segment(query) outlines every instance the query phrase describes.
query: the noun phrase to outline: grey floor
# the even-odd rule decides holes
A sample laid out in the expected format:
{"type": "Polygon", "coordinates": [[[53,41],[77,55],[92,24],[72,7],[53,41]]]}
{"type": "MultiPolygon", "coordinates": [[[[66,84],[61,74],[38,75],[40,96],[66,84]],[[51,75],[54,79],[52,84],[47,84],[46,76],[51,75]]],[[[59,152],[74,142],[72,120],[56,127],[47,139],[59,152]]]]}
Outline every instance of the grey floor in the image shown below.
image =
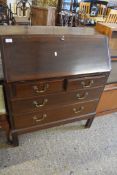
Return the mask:
{"type": "Polygon", "coordinates": [[[73,123],[58,127],[36,132],[25,134],[19,137],[20,142],[20,146],[14,148],[10,147],[6,148],[0,148],[0,175],[117,175],[117,113],[113,113],[113,114],[102,117],[96,118],[93,123],[92,127],[89,129],[84,129],[83,127],[84,121],[78,122],[73,123]]]}

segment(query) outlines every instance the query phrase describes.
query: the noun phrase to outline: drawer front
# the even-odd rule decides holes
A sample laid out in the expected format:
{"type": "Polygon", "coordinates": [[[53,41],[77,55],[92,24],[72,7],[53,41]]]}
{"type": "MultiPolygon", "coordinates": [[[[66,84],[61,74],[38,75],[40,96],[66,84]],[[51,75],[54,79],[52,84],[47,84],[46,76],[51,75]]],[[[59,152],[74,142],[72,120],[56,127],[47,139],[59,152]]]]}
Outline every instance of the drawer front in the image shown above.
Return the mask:
{"type": "Polygon", "coordinates": [[[70,90],[82,89],[86,89],[98,86],[103,86],[106,82],[107,79],[105,75],[101,75],[103,76],[97,76],[87,77],[75,79],[69,79],[68,82],[67,90],[69,91],[70,90]]]}
{"type": "Polygon", "coordinates": [[[63,80],[54,80],[56,81],[52,80],[54,81],[35,81],[29,82],[19,83],[15,83],[12,85],[11,86],[11,94],[12,98],[23,98],[28,97],[39,96],[45,94],[53,93],[55,92],[59,92],[63,91],[63,80]]]}
{"type": "Polygon", "coordinates": [[[24,128],[33,126],[38,125],[42,125],[50,123],[69,119],[82,117],[83,116],[87,114],[95,112],[98,101],[96,100],[97,101],[92,101],[85,103],[75,104],[51,110],[48,110],[40,111],[37,113],[31,113],[19,116],[14,116],[14,121],[16,129],[24,128]]]}
{"type": "Polygon", "coordinates": [[[74,103],[79,103],[85,101],[96,99],[100,97],[102,90],[103,92],[103,87],[99,88],[94,88],[86,90],[81,90],[73,92],[67,93],[59,93],[55,95],[51,95],[43,96],[37,98],[33,98],[24,100],[13,100],[12,103],[12,109],[14,114],[17,115],[24,113],[31,112],[35,112],[46,109],[60,106],[61,105],[68,105],[74,103]]]}

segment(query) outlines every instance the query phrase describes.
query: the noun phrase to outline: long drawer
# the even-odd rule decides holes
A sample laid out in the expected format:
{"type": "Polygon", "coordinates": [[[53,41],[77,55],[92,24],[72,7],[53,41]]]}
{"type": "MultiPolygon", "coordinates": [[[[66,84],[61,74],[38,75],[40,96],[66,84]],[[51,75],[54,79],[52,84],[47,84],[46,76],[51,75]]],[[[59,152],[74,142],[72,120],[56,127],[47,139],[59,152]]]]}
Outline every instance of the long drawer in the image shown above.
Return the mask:
{"type": "Polygon", "coordinates": [[[13,83],[10,87],[11,91],[11,97],[14,98],[23,98],[30,97],[34,97],[38,96],[37,97],[44,94],[48,94],[53,93],[62,92],[63,90],[64,83],[63,82],[64,80],[62,79],[60,80],[52,80],[44,81],[46,80],[34,81],[30,81],[17,83],[13,83]]]}
{"type": "Polygon", "coordinates": [[[104,85],[107,79],[105,75],[101,75],[99,76],[86,77],[75,79],[68,79],[68,81],[67,90],[69,91],[77,89],[86,89],[94,87],[101,86],[103,83],[104,85]]]}
{"type": "Polygon", "coordinates": [[[83,90],[75,91],[67,93],[59,93],[55,95],[39,96],[41,97],[35,98],[31,98],[23,100],[13,100],[12,103],[12,109],[14,114],[17,115],[24,113],[31,112],[36,112],[42,110],[59,106],[64,105],[68,105],[72,103],[75,103],[82,102],[99,98],[103,90],[103,87],[99,87],[101,88],[94,88],[86,90],[83,90]]]}
{"type": "Polygon", "coordinates": [[[24,115],[25,114],[18,116],[14,116],[14,118],[15,128],[17,129],[29,127],[37,125],[43,125],[49,123],[50,123],[61,120],[66,120],[72,118],[78,118],[90,113],[94,113],[95,112],[98,101],[96,99],[95,101],[91,101],[89,102],[76,104],[65,106],[63,107],[50,110],[38,111],[40,112],[26,114],[24,115]]]}

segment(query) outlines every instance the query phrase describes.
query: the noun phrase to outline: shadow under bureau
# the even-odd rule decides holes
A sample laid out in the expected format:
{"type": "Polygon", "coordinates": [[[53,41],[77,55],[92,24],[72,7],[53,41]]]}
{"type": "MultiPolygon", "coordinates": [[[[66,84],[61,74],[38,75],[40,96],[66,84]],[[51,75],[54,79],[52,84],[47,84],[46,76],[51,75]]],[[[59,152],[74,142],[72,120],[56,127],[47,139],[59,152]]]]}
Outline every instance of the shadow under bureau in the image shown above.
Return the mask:
{"type": "Polygon", "coordinates": [[[86,127],[90,127],[95,116],[98,102],[102,93],[111,69],[106,36],[93,34],[85,29],[78,29],[59,27],[20,27],[17,32],[12,33],[8,27],[1,37],[1,49],[3,66],[4,76],[4,83],[7,101],[11,130],[10,137],[14,145],[18,145],[18,135],[27,132],[59,125],[87,118],[86,127]]]}

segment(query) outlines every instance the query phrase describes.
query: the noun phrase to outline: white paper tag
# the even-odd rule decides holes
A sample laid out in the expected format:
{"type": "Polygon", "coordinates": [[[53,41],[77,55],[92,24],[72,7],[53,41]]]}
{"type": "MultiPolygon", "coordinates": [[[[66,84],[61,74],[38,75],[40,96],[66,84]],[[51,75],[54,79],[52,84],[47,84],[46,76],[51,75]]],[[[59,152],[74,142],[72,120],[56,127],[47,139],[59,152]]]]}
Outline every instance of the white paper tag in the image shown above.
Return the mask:
{"type": "Polygon", "coordinates": [[[57,57],[58,54],[55,50],[54,55],[57,57]]]}
{"type": "Polygon", "coordinates": [[[12,43],[13,42],[12,38],[6,38],[5,41],[5,43],[12,43]]]}

